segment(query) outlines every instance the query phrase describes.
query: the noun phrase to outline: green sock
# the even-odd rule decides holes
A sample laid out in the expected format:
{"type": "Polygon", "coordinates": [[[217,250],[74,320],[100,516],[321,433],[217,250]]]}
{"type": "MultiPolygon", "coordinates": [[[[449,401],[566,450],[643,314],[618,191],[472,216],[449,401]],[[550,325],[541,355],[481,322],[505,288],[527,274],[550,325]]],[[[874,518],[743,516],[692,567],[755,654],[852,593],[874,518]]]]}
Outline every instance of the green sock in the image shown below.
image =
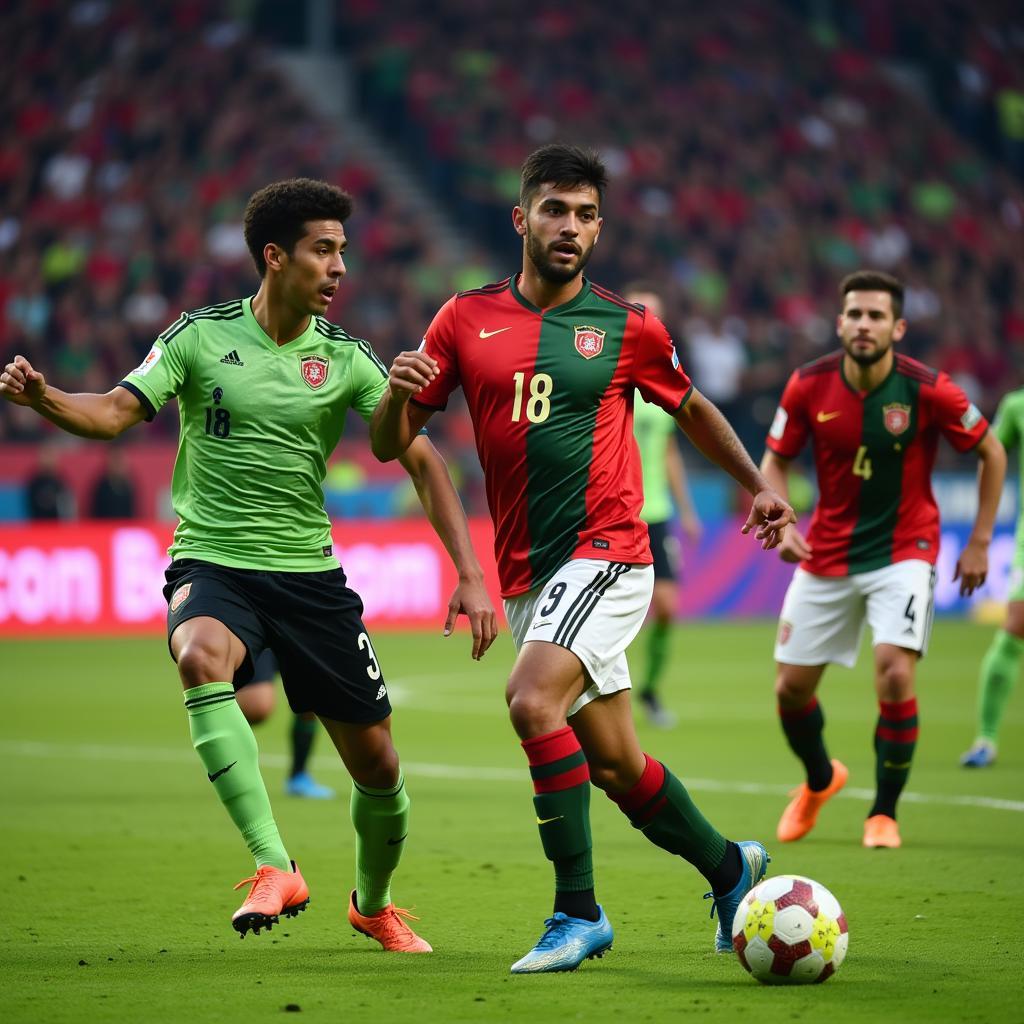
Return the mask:
{"type": "Polygon", "coordinates": [[[999,728],[1005,709],[1016,683],[1021,657],[1024,652],[1024,640],[1004,630],[998,630],[981,663],[978,704],[979,736],[989,740],[993,743],[997,742],[999,728]]]}
{"type": "Polygon", "coordinates": [[[306,768],[318,727],[317,719],[308,720],[299,715],[294,715],[290,733],[292,756],[291,777],[304,773],[306,768]]]}
{"type": "Polygon", "coordinates": [[[539,832],[546,857],[551,860],[554,868],[556,892],[583,892],[594,889],[592,849],[589,808],[590,804],[590,786],[589,781],[562,791],[535,794],[534,803],[539,832]]]}
{"type": "Polygon", "coordinates": [[[642,696],[650,697],[654,695],[667,659],[671,629],[670,623],[655,620],[648,628],[647,659],[647,668],[643,683],[640,690],[642,696]]]}
{"type": "Polygon", "coordinates": [[[404,786],[404,779],[400,771],[396,787],[384,790],[373,789],[353,783],[350,807],[351,819],[356,832],[356,901],[360,913],[369,916],[383,909],[391,902],[390,885],[391,878],[400,861],[407,833],[410,801],[404,786]]]}
{"type": "Polygon", "coordinates": [[[269,864],[282,870],[291,870],[291,862],[278,831],[258,765],[258,750],[254,735],[235,699],[233,685],[217,681],[185,690],[184,697],[193,744],[221,801],[225,806],[255,859],[258,867],[269,864]]]}

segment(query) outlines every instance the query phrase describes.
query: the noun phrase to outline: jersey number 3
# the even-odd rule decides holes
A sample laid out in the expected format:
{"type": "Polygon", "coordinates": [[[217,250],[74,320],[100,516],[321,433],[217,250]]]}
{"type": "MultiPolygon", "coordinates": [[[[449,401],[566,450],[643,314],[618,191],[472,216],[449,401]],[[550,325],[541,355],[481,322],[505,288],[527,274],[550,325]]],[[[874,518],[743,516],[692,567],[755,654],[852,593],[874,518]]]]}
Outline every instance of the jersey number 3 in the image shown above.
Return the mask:
{"type": "MultiPolygon", "coordinates": [[[[549,417],[551,408],[551,395],[553,388],[553,381],[551,375],[544,373],[537,373],[529,379],[529,395],[525,401],[526,418],[533,423],[542,423],[549,417]]],[[[522,372],[516,372],[513,376],[515,388],[511,421],[520,423],[524,408],[524,388],[526,375],[522,372]]]]}

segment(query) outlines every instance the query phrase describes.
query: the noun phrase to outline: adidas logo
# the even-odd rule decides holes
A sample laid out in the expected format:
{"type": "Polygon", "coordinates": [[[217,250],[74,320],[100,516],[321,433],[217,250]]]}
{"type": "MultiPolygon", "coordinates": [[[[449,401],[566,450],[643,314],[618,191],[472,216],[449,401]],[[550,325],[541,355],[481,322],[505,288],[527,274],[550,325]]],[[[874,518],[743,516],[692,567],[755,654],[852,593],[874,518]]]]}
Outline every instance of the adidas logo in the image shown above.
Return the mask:
{"type": "Polygon", "coordinates": [[[239,366],[245,366],[244,362],[240,359],[236,350],[233,350],[221,358],[220,362],[225,364],[239,366]]]}
{"type": "Polygon", "coordinates": [[[375,699],[378,700],[382,699],[387,693],[386,688],[383,683],[379,688],[375,699]]]}

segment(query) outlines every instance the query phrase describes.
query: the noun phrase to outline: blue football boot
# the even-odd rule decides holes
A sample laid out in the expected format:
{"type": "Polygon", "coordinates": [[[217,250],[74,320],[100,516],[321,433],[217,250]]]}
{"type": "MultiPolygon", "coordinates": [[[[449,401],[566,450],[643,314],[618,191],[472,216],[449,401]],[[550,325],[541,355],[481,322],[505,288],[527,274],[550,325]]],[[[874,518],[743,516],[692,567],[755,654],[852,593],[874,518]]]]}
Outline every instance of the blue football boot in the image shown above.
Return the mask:
{"type": "Polygon", "coordinates": [[[997,753],[996,746],[992,741],[985,739],[978,739],[972,745],[970,749],[961,756],[960,765],[964,767],[975,768],[991,767],[995,762],[997,753]]]}
{"type": "Polygon", "coordinates": [[[711,917],[718,915],[718,925],[715,938],[716,953],[732,952],[732,928],[735,915],[740,903],[745,895],[764,877],[770,858],[764,846],[756,841],[744,841],[737,844],[741,855],[742,871],[739,881],[728,894],[715,898],[712,893],[705,894],[705,899],[713,898],[711,917]]]}
{"type": "Polygon", "coordinates": [[[545,921],[546,931],[533,949],[511,967],[511,973],[563,972],[576,970],[585,959],[602,957],[612,947],[613,931],[603,910],[599,905],[600,918],[594,922],[583,919],[570,917],[558,911],[545,921]]]}
{"type": "Polygon", "coordinates": [[[287,795],[301,798],[325,800],[333,798],[335,794],[333,789],[318,783],[306,772],[302,772],[288,778],[285,786],[287,795]]]}

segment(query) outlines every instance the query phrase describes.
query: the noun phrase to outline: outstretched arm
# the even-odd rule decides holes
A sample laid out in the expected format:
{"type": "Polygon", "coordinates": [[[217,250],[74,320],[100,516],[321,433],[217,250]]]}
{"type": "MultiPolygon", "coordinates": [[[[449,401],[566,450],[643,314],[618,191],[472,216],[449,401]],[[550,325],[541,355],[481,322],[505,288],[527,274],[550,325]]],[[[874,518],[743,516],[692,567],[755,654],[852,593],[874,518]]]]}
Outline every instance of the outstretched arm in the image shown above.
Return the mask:
{"type": "Polygon", "coordinates": [[[756,527],[755,537],[762,541],[762,548],[766,550],[776,547],[783,539],[786,525],[797,521],[793,509],[771,486],[755,465],[726,419],[715,406],[695,389],[686,404],[675,416],[677,423],[699,450],[709,459],[727,472],[754,497],[753,505],[741,532],[747,533],[756,527]]]}
{"type": "Polygon", "coordinates": [[[30,407],[48,420],[69,433],[85,438],[110,440],[145,418],[145,410],[137,397],[125,388],[116,387],[106,394],[81,393],[71,394],[47,385],[43,374],[34,368],[25,357],[18,355],[0,372],[0,396],[18,405],[30,407]]]}
{"type": "Polygon", "coordinates": [[[497,636],[496,614],[484,584],[484,575],[472,545],[464,511],[443,459],[426,436],[418,436],[399,460],[410,475],[427,516],[452,559],[459,576],[459,583],[449,602],[444,635],[450,635],[458,615],[464,613],[469,619],[473,636],[472,658],[479,660],[497,636]]]}
{"type": "MultiPolygon", "coordinates": [[[[788,470],[790,460],[784,458],[770,449],[766,449],[761,464],[761,470],[771,488],[788,501],[788,470]]],[[[779,555],[783,561],[795,563],[811,558],[813,550],[804,536],[794,524],[786,530],[778,549],[779,555]]]]}
{"type": "Polygon", "coordinates": [[[993,431],[989,430],[975,449],[980,461],[978,476],[978,508],[971,534],[958,560],[953,579],[960,579],[960,596],[968,596],[985,583],[988,566],[988,551],[991,540],[1005,473],[1007,460],[1005,450],[993,431]]]}
{"type": "Polygon", "coordinates": [[[390,368],[388,389],[383,394],[370,422],[371,448],[376,458],[382,462],[393,460],[407,450],[432,413],[429,409],[410,404],[409,400],[436,376],[437,364],[429,355],[418,352],[400,352],[390,368]]]}

